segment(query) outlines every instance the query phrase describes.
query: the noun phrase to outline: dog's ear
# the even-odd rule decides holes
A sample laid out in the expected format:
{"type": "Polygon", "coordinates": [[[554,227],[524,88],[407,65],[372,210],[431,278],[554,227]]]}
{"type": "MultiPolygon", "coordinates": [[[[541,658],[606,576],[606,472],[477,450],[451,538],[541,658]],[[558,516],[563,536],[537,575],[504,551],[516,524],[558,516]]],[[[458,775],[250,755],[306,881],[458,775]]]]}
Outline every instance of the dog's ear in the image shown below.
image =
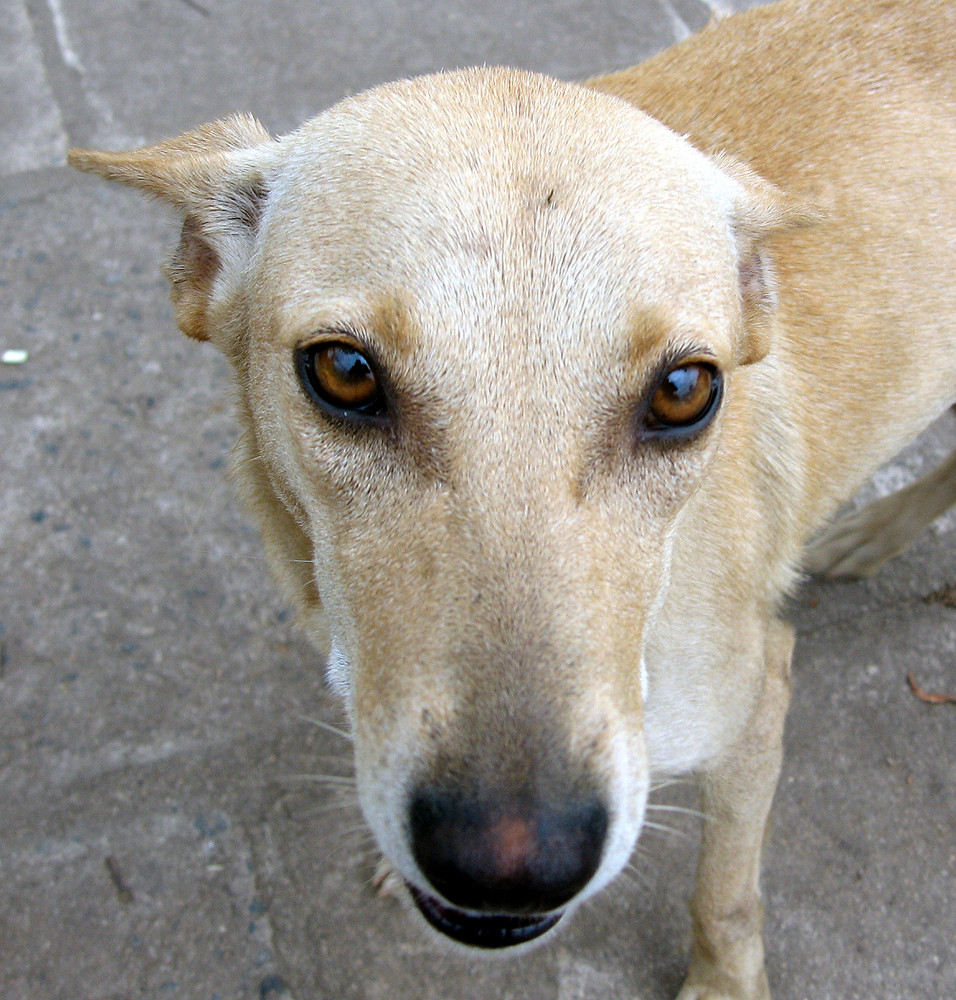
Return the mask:
{"type": "Polygon", "coordinates": [[[772,346],[773,319],[777,302],[776,285],[770,245],[775,238],[791,230],[813,226],[824,218],[813,205],[788,196],[740,162],[723,153],[715,157],[718,167],[733,178],[743,190],[743,196],[736,200],[732,211],[731,224],[736,240],[744,333],[738,352],[738,363],[751,364],[764,358],[772,346]]]}
{"type": "Polygon", "coordinates": [[[215,307],[226,298],[231,276],[237,274],[251,247],[268,193],[268,169],[275,143],[254,117],[237,115],[202,127],[174,139],[134,151],[114,153],[77,149],[69,151],[69,165],[137,188],[175,207],[184,217],[180,244],[167,267],[178,326],[190,337],[207,341],[216,332],[215,307]]]}

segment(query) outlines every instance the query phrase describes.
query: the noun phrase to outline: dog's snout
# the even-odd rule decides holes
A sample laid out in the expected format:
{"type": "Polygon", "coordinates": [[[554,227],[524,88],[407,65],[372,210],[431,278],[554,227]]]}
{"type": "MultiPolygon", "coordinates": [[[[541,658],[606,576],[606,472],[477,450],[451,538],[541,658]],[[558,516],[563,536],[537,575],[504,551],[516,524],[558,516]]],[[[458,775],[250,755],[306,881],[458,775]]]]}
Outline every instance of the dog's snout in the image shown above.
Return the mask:
{"type": "Polygon", "coordinates": [[[455,906],[476,912],[520,914],[540,913],[565,906],[589,881],[599,866],[608,826],[608,812],[596,797],[559,805],[522,798],[507,800],[470,798],[454,792],[422,788],[413,796],[410,807],[410,829],[413,853],[421,871],[433,888],[455,906]]]}

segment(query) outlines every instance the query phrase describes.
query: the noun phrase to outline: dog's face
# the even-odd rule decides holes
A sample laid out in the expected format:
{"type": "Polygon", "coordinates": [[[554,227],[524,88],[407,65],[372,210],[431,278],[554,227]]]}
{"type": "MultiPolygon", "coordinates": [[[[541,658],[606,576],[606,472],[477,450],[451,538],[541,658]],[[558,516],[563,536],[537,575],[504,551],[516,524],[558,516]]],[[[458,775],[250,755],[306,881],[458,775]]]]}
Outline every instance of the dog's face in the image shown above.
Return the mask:
{"type": "Polygon", "coordinates": [[[183,243],[171,270],[182,328],[217,343],[235,363],[247,436],[240,468],[281,577],[308,586],[295,596],[313,612],[316,586],[331,638],[330,677],[345,701],[353,725],[359,798],[380,846],[433,926],[462,943],[490,947],[520,944],[549,930],[561,912],[607,883],[626,863],[641,827],[651,773],[645,730],[645,644],[667,595],[674,538],[686,511],[719,457],[723,427],[733,419],[735,371],[765,354],[770,287],[759,244],[779,220],[773,193],[755,179],[718,165],[624,102],[529,75],[483,71],[429,78],[380,89],[339,106],[280,142],[268,141],[247,122],[233,121],[140,154],[79,164],[163,194],[186,211],[183,243]]]}

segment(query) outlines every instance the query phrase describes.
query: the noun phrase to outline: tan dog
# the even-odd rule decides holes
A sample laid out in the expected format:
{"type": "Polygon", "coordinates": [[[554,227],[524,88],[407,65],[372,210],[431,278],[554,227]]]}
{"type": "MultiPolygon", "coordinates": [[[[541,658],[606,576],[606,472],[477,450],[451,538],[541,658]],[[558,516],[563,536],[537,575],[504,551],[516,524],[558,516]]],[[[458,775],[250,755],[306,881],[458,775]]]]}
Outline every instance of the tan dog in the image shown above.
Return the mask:
{"type": "Polygon", "coordinates": [[[193,338],[211,340],[235,365],[243,429],[236,470],[279,579],[320,648],[330,639],[330,676],[349,708],[361,804],[381,848],[431,925],[467,946],[506,947],[533,940],[622,871],[640,833],[649,787],[662,775],[698,773],[706,825],[693,908],[696,941],[682,1000],[767,997],[758,884],[759,854],[778,772],[793,637],[775,615],[810,534],[878,466],[956,399],[956,7],[947,0],[788,0],[726,20],[638,68],[576,86],[517,71],[472,70],[393,84],[349,100],[276,142],[252,119],[235,117],[136,153],[73,152],[72,164],[159,195],[185,214],[182,241],[169,270],[180,327],[193,338]]]}

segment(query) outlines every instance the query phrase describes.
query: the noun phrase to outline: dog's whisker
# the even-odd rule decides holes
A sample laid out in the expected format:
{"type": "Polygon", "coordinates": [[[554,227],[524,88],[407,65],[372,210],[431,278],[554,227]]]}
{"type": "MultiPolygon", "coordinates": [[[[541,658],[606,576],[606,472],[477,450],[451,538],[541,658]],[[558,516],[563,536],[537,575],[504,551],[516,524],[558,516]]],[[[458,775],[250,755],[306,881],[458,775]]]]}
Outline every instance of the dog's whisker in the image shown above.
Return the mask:
{"type": "Polygon", "coordinates": [[[699,819],[705,820],[708,818],[706,813],[696,809],[675,805],[649,802],[646,807],[648,811],[661,812],[669,812],[677,814],[690,816],[699,819]]]}
{"type": "MultiPolygon", "coordinates": [[[[633,859],[623,867],[615,880],[600,893],[585,901],[585,906],[605,896],[627,900],[632,899],[635,892],[642,896],[651,887],[653,880],[652,872],[647,867],[642,868],[634,864],[633,859]]],[[[645,862],[650,862],[650,854],[638,846],[632,854],[632,859],[636,857],[645,862]]]]}
{"type": "Polygon", "coordinates": [[[348,810],[359,809],[359,801],[356,797],[340,802],[316,807],[298,812],[297,816],[308,819],[337,812],[343,813],[348,810]]]}
{"type": "Polygon", "coordinates": [[[299,774],[297,775],[288,775],[282,780],[298,781],[324,784],[354,788],[357,780],[353,777],[331,775],[311,774],[299,774]]]}
{"type": "Polygon", "coordinates": [[[328,786],[330,790],[355,791],[357,786],[354,779],[339,781],[326,782],[321,775],[309,774],[287,774],[278,778],[278,781],[284,784],[324,784],[328,786]]]}
{"type": "Polygon", "coordinates": [[[363,827],[354,827],[341,832],[340,836],[328,844],[327,849],[317,854],[317,859],[325,866],[330,866],[344,855],[348,856],[350,863],[350,867],[357,867],[364,863],[367,858],[375,852],[376,848],[370,831],[365,826],[364,836],[360,836],[363,832],[363,827]]]}
{"type": "Polygon", "coordinates": [[[350,743],[354,741],[350,733],[322,720],[313,717],[302,715],[298,715],[299,719],[331,733],[350,743]]]}
{"type": "Polygon", "coordinates": [[[356,839],[360,842],[372,842],[373,836],[365,821],[355,824],[337,832],[337,839],[342,840],[347,838],[356,839]]]}
{"type": "Polygon", "coordinates": [[[645,819],[642,825],[642,830],[646,831],[650,834],[658,834],[667,837],[672,837],[685,840],[690,839],[692,835],[686,831],[682,830],[662,824],[652,822],[645,819]]]}
{"type": "Polygon", "coordinates": [[[650,782],[649,794],[654,794],[668,788],[678,786],[693,786],[696,784],[693,778],[688,776],[674,776],[650,782]]]}
{"type": "MultiPolygon", "coordinates": [[[[301,587],[298,588],[298,594],[307,593],[314,588],[315,584],[314,578],[303,583],[301,587]]],[[[311,561],[307,560],[299,560],[296,562],[311,564],[311,561]]]]}
{"type": "Polygon", "coordinates": [[[652,884],[652,878],[651,873],[636,866],[632,863],[628,863],[622,870],[621,875],[624,881],[636,887],[641,890],[647,890],[652,884]]]}
{"type": "MultiPolygon", "coordinates": [[[[317,766],[321,761],[324,767],[325,764],[338,765],[350,772],[352,768],[353,760],[351,752],[348,748],[340,748],[336,747],[325,751],[314,751],[310,752],[310,759],[316,762],[317,766]]],[[[319,770],[311,773],[327,773],[323,770],[319,770]]],[[[342,776],[349,777],[348,773],[342,776]]]]}

